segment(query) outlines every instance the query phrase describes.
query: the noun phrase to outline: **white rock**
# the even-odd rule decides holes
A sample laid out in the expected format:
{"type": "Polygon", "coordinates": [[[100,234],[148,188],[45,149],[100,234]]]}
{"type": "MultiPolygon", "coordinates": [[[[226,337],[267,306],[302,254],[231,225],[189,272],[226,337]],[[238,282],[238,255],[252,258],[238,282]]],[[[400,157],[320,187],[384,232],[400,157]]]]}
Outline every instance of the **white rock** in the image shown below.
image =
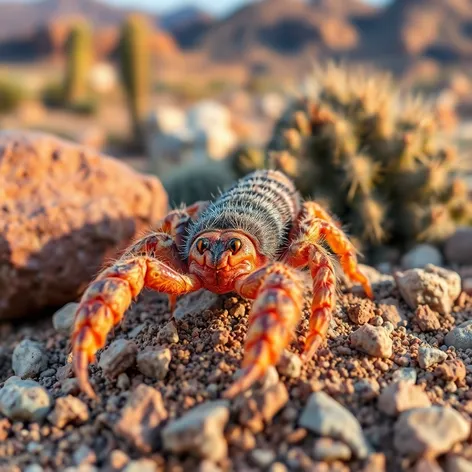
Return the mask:
{"type": "Polygon", "coordinates": [[[461,288],[461,280],[459,274],[436,266],[428,265],[423,269],[412,269],[405,272],[400,272],[395,275],[396,283],[403,298],[410,307],[414,309],[421,305],[428,305],[433,310],[444,315],[450,313],[454,302],[460,294],[461,288]]]}
{"type": "Polygon", "coordinates": [[[392,380],[395,382],[400,381],[404,381],[409,382],[413,384],[416,384],[417,378],[417,373],[415,368],[401,368],[394,372],[392,376],[392,380]]]}
{"type": "Polygon", "coordinates": [[[231,125],[231,113],[227,107],[216,101],[210,100],[204,100],[197,103],[187,110],[187,125],[191,131],[211,131],[212,129],[229,128],[231,125]]]}
{"type": "Polygon", "coordinates": [[[5,383],[3,388],[0,391],[0,412],[13,421],[29,421],[40,422],[44,420],[53,406],[53,401],[46,390],[38,383],[32,380],[24,380],[15,376],[9,378],[5,383]]]}
{"type": "Polygon", "coordinates": [[[443,361],[447,359],[447,354],[439,349],[428,346],[420,346],[418,350],[418,362],[421,368],[426,369],[443,361]]]}
{"type": "Polygon", "coordinates": [[[370,447],[364,435],[361,427],[358,421],[350,411],[323,392],[315,392],[310,397],[305,407],[299,420],[299,425],[321,436],[325,436],[341,440],[348,445],[356,456],[360,459],[366,458],[370,451],[370,447]]]}

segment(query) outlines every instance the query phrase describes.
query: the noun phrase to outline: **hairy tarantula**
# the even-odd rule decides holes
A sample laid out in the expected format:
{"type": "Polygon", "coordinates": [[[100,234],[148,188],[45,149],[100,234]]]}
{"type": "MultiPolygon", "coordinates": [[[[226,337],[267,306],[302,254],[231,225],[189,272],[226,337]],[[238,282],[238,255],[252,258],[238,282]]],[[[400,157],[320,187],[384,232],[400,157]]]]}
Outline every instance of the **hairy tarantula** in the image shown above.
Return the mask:
{"type": "Polygon", "coordinates": [[[72,337],[73,365],[81,390],[93,398],[95,394],[88,380],[88,364],[94,361],[96,352],[105,345],[107,336],[113,326],[119,323],[127,309],[144,287],[168,294],[172,311],[177,297],[203,288],[218,294],[236,292],[244,298],[255,300],[250,315],[243,364],[243,373],[223,395],[229,399],[247,389],[267,371],[268,367],[277,364],[284,349],[289,343],[302,314],[303,287],[299,269],[309,268],[313,282],[313,296],[309,326],[303,358],[311,358],[326,336],[336,300],[336,274],[330,255],[321,243],[326,242],[339,259],[343,270],[350,279],[360,283],[368,297],[374,296],[368,280],[358,267],[355,248],[330,215],[315,202],[303,202],[293,183],[279,171],[266,170],[249,174],[212,202],[199,202],[187,208],[171,211],[159,224],[156,231],[134,243],[116,263],[102,272],[89,286],[83,295],[76,313],[72,337]]]}

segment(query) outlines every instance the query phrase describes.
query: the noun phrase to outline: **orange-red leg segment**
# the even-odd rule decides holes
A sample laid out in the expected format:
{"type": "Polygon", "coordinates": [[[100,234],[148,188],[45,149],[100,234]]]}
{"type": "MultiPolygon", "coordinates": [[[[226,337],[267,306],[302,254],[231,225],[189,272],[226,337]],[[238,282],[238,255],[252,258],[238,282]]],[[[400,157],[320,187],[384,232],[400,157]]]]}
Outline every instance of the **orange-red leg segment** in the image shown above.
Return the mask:
{"type": "Polygon", "coordinates": [[[336,304],[336,276],[334,268],[329,256],[322,248],[313,244],[305,242],[295,243],[291,248],[292,257],[287,259],[287,263],[294,267],[301,268],[308,265],[313,282],[313,295],[309,325],[309,329],[306,340],[303,356],[305,360],[311,359],[326,337],[336,304]]]}
{"type": "Polygon", "coordinates": [[[357,263],[356,249],[342,230],[327,222],[321,221],[319,223],[319,233],[321,238],[326,240],[326,241],[334,253],[339,256],[340,262],[343,270],[350,279],[361,284],[367,296],[372,299],[373,297],[373,292],[369,280],[360,270],[357,263]]]}
{"type": "Polygon", "coordinates": [[[73,361],[75,373],[82,391],[92,398],[96,396],[89,382],[87,369],[89,363],[94,361],[96,352],[104,346],[108,334],[112,328],[120,322],[125,312],[133,300],[141,291],[145,287],[161,292],[176,296],[191,292],[200,288],[201,284],[197,278],[193,276],[182,275],[164,263],[146,256],[137,256],[132,258],[119,261],[103,272],[90,285],[83,295],[75,316],[72,338],[73,361]]]}
{"type": "Polygon", "coordinates": [[[244,297],[250,299],[255,299],[249,319],[248,333],[245,344],[242,375],[224,394],[226,398],[232,398],[248,388],[265,374],[269,366],[277,364],[284,349],[288,344],[299,321],[302,309],[302,296],[303,288],[298,274],[292,269],[281,264],[274,264],[260,269],[236,285],[237,292],[244,297]]]}

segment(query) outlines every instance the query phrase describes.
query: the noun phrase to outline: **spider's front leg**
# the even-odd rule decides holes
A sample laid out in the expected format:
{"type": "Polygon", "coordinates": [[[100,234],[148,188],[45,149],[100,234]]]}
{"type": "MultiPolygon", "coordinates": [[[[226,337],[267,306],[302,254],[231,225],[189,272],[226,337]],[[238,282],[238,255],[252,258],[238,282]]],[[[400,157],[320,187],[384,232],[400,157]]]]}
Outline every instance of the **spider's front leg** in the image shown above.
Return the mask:
{"type": "Polygon", "coordinates": [[[269,367],[277,364],[284,349],[290,341],[301,316],[303,300],[303,286],[299,274],[294,270],[280,263],[274,263],[258,270],[240,282],[236,284],[236,290],[242,296],[249,299],[255,299],[249,318],[249,325],[244,349],[243,370],[241,375],[223,395],[227,398],[232,398],[249,388],[256,381],[264,375],[269,367]]]}
{"type": "Polygon", "coordinates": [[[327,335],[329,325],[336,303],[336,274],[329,254],[318,243],[324,239],[339,258],[343,269],[350,279],[361,283],[368,297],[373,298],[372,288],[367,278],[358,267],[355,248],[341,229],[328,218],[315,218],[313,208],[317,204],[313,202],[305,203],[296,226],[298,230],[298,234],[294,236],[283,261],[295,268],[303,268],[308,266],[313,282],[313,294],[309,330],[303,356],[306,360],[312,357],[327,335]]]}
{"type": "Polygon", "coordinates": [[[71,340],[74,370],[80,387],[89,397],[97,398],[88,380],[88,365],[95,360],[95,353],[105,345],[106,339],[113,326],[118,324],[131,303],[145,287],[168,294],[172,302],[178,296],[197,290],[201,287],[201,282],[196,276],[183,274],[185,267],[179,257],[175,241],[182,235],[192,216],[181,210],[170,213],[159,225],[159,229],[166,231],[151,234],[138,241],[113,265],[101,273],[89,286],[82,297],[76,313],[71,340]]]}

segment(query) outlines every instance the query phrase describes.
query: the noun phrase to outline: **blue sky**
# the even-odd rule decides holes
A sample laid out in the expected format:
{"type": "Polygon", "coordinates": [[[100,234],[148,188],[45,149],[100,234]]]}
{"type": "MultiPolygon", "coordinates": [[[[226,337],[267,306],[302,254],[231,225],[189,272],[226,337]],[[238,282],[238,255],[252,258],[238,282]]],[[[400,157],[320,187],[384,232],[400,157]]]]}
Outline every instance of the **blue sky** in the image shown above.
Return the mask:
{"type": "MultiPolygon", "coordinates": [[[[166,11],[177,8],[177,7],[191,4],[200,6],[209,11],[219,14],[227,13],[237,7],[249,2],[251,0],[105,0],[109,3],[129,7],[142,7],[155,12],[166,11]]],[[[380,5],[388,2],[388,0],[366,0],[368,3],[380,5]]]]}

